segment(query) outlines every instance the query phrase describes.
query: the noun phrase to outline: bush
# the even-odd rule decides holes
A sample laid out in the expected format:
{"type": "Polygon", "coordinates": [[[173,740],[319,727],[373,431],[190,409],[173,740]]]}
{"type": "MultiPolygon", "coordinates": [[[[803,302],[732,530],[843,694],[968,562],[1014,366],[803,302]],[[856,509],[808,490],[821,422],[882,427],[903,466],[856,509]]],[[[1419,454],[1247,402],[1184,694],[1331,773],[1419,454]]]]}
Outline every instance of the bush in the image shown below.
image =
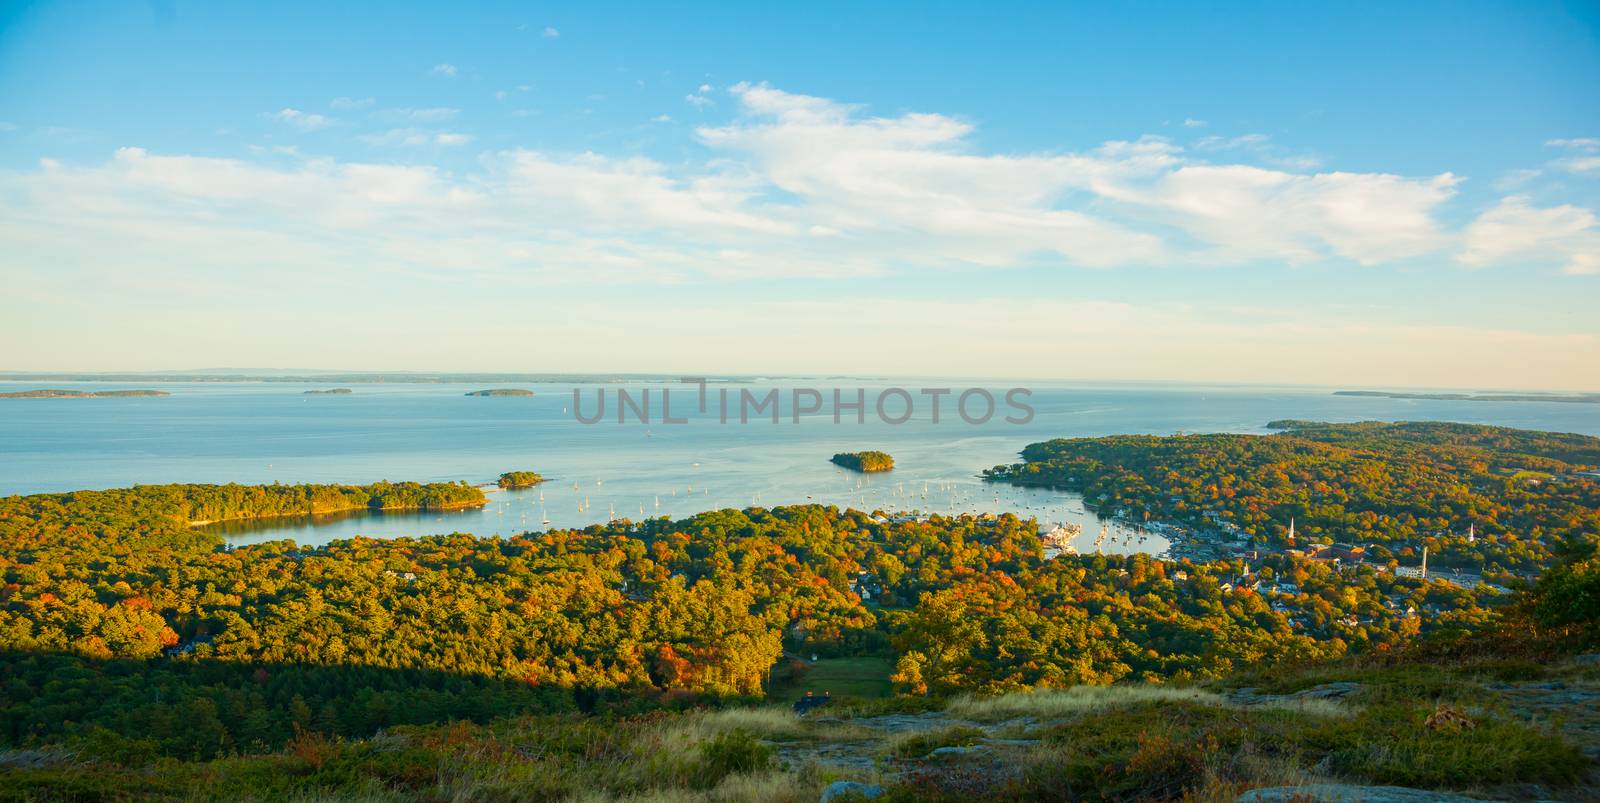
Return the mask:
{"type": "Polygon", "coordinates": [[[896,742],[893,747],[894,755],[903,758],[920,758],[941,747],[963,747],[976,744],[986,736],[983,730],[967,726],[953,726],[942,729],[911,734],[896,742]]]}
{"type": "Polygon", "coordinates": [[[1571,628],[1578,631],[1589,642],[1600,641],[1600,559],[1591,558],[1552,568],[1542,576],[1534,592],[1534,614],[1543,625],[1559,628],[1571,628]]]}
{"type": "Polygon", "coordinates": [[[699,764],[694,774],[695,785],[700,788],[711,788],[726,777],[736,774],[745,774],[770,769],[774,762],[775,750],[742,728],[719,735],[701,745],[699,764]]]}

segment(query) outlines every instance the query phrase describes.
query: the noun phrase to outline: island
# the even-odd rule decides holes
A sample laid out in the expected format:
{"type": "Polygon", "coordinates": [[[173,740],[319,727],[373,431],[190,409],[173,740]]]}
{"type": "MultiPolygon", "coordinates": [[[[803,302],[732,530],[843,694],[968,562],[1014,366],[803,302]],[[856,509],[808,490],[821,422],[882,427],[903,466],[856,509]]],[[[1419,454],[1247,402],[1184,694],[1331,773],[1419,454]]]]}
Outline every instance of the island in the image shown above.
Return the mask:
{"type": "Polygon", "coordinates": [[[878,451],[863,451],[850,453],[839,453],[832,456],[831,462],[844,468],[866,473],[872,473],[892,470],[895,466],[892,456],[884,452],[878,451]]]}
{"type": "Polygon", "coordinates": [[[168,392],[156,390],[134,390],[88,391],[57,389],[40,389],[36,390],[0,393],[0,398],[32,399],[37,398],[118,398],[141,397],[162,397],[171,396],[168,392]]]}
{"type": "Polygon", "coordinates": [[[1543,402],[1600,404],[1600,394],[1593,393],[1579,394],[1535,393],[1435,393],[1342,390],[1333,392],[1337,396],[1366,397],[1397,399],[1457,401],[1514,402],[1543,402]]]}
{"type": "Polygon", "coordinates": [[[500,475],[497,484],[501,489],[518,489],[530,487],[543,482],[543,478],[539,473],[531,471],[511,471],[500,475]]]}
{"type": "Polygon", "coordinates": [[[316,389],[304,391],[304,395],[344,395],[353,393],[353,389],[341,387],[342,388],[336,388],[321,390],[316,389]]]}
{"type": "Polygon", "coordinates": [[[531,397],[535,395],[534,391],[524,389],[506,388],[500,388],[498,389],[488,389],[470,392],[463,394],[467,396],[486,397],[531,397]]]}

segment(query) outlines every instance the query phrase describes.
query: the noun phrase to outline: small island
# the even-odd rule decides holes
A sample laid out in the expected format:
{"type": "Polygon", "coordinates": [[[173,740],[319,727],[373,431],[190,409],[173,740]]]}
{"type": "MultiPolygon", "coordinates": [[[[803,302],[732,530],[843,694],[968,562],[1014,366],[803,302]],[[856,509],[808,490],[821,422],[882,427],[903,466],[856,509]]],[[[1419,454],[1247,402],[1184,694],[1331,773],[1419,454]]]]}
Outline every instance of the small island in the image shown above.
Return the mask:
{"type": "Polygon", "coordinates": [[[171,396],[168,392],[156,390],[125,390],[103,391],[87,391],[56,389],[39,389],[35,390],[0,393],[0,398],[118,398],[141,397],[162,397],[171,396]]]}
{"type": "Polygon", "coordinates": [[[1341,390],[1332,392],[1336,396],[1367,397],[1398,399],[1448,401],[1526,402],[1584,403],[1600,404],[1600,394],[1512,393],[1442,393],[1341,390]]]}
{"type": "Polygon", "coordinates": [[[512,471],[501,474],[496,485],[503,489],[518,489],[531,487],[543,482],[543,478],[539,473],[531,471],[512,471]]]}
{"type": "Polygon", "coordinates": [[[342,395],[354,393],[351,388],[342,388],[337,388],[318,390],[316,389],[304,391],[304,395],[342,395]]]}
{"type": "Polygon", "coordinates": [[[535,395],[534,391],[524,389],[504,388],[498,389],[489,389],[470,392],[463,394],[467,396],[486,397],[531,397],[535,395]]]}
{"type": "Polygon", "coordinates": [[[884,452],[878,451],[863,451],[851,453],[838,453],[831,458],[831,462],[845,468],[865,473],[872,473],[893,470],[894,464],[892,456],[884,452]]]}

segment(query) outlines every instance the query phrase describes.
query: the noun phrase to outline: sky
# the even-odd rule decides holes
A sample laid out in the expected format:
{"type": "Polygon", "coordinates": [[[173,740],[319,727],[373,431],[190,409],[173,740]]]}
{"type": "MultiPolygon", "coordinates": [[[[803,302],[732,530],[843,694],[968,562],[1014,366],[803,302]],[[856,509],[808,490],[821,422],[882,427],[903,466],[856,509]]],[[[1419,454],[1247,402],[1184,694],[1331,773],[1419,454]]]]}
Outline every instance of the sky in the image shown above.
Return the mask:
{"type": "Polygon", "coordinates": [[[1600,2],[1279,3],[584,4],[0,2],[0,370],[177,370],[209,367],[938,376],[1600,391],[1600,2]]]}

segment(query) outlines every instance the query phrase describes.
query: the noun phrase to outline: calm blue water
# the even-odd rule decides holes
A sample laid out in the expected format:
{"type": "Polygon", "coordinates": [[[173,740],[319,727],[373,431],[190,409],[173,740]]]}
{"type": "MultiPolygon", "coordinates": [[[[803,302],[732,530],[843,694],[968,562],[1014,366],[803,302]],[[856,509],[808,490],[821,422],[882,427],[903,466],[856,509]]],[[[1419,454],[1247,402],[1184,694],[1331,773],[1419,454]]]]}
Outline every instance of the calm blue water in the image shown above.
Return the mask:
{"type": "MultiPolygon", "coordinates": [[[[1332,396],[1329,389],[1234,387],[1031,385],[1037,416],[1028,425],[968,425],[955,416],[946,397],[941,424],[930,423],[925,396],[911,422],[893,427],[876,420],[870,403],[885,382],[785,380],[741,387],[867,388],[868,422],[833,424],[831,408],[791,425],[785,404],[783,423],[718,424],[715,407],[696,415],[693,386],[673,385],[673,415],[689,415],[686,425],[637,424],[579,424],[570,414],[573,385],[536,384],[534,398],[476,398],[462,395],[483,385],[355,385],[348,396],[305,396],[303,390],[327,386],[280,383],[113,384],[48,383],[50,387],[90,389],[159,388],[174,395],[150,399],[0,400],[0,495],[176,482],[368,482],[382,479],[487,483],[508,469],[538,470],[550,480],[538,489],[491,493],[492,503],[481,511],[348,517],[317,523],[293,521],[226,531],[238,543],[283,538],[314,544],[357,534],[385,537],[453,532],[507,534],[550,526],[585,526],[615,517],[682,516],[709,509],[814,502],[872,510],[1007,511],[1085,526],[1084,550],[1101,525],[1073,495],[981,484],[980,469],[1014,460],[1025,444],[1046,438],[1126,433],[1263,432],[1268,420],[1448,420],[1600,435],[1600,408],[1594,405],[1428,401],[1332,396]],[[834,452],[877,448],[894,454],[898,468],[890,474],[866,476],[840,470],[827,461],[834,452]]],[[[1161,551],[1166,542],[1113,527],[1108,551],[1161,551]]],[[[651,388],[658,401],[661,385],[583,385],[585,411],[592,411],[595,388],[651,388]]],[[[901,381],[904,387],[967,387],[960,380],[901,381]]],[[[19,390],[42,385],[0,382],[0,390],[19,390]]]]}

